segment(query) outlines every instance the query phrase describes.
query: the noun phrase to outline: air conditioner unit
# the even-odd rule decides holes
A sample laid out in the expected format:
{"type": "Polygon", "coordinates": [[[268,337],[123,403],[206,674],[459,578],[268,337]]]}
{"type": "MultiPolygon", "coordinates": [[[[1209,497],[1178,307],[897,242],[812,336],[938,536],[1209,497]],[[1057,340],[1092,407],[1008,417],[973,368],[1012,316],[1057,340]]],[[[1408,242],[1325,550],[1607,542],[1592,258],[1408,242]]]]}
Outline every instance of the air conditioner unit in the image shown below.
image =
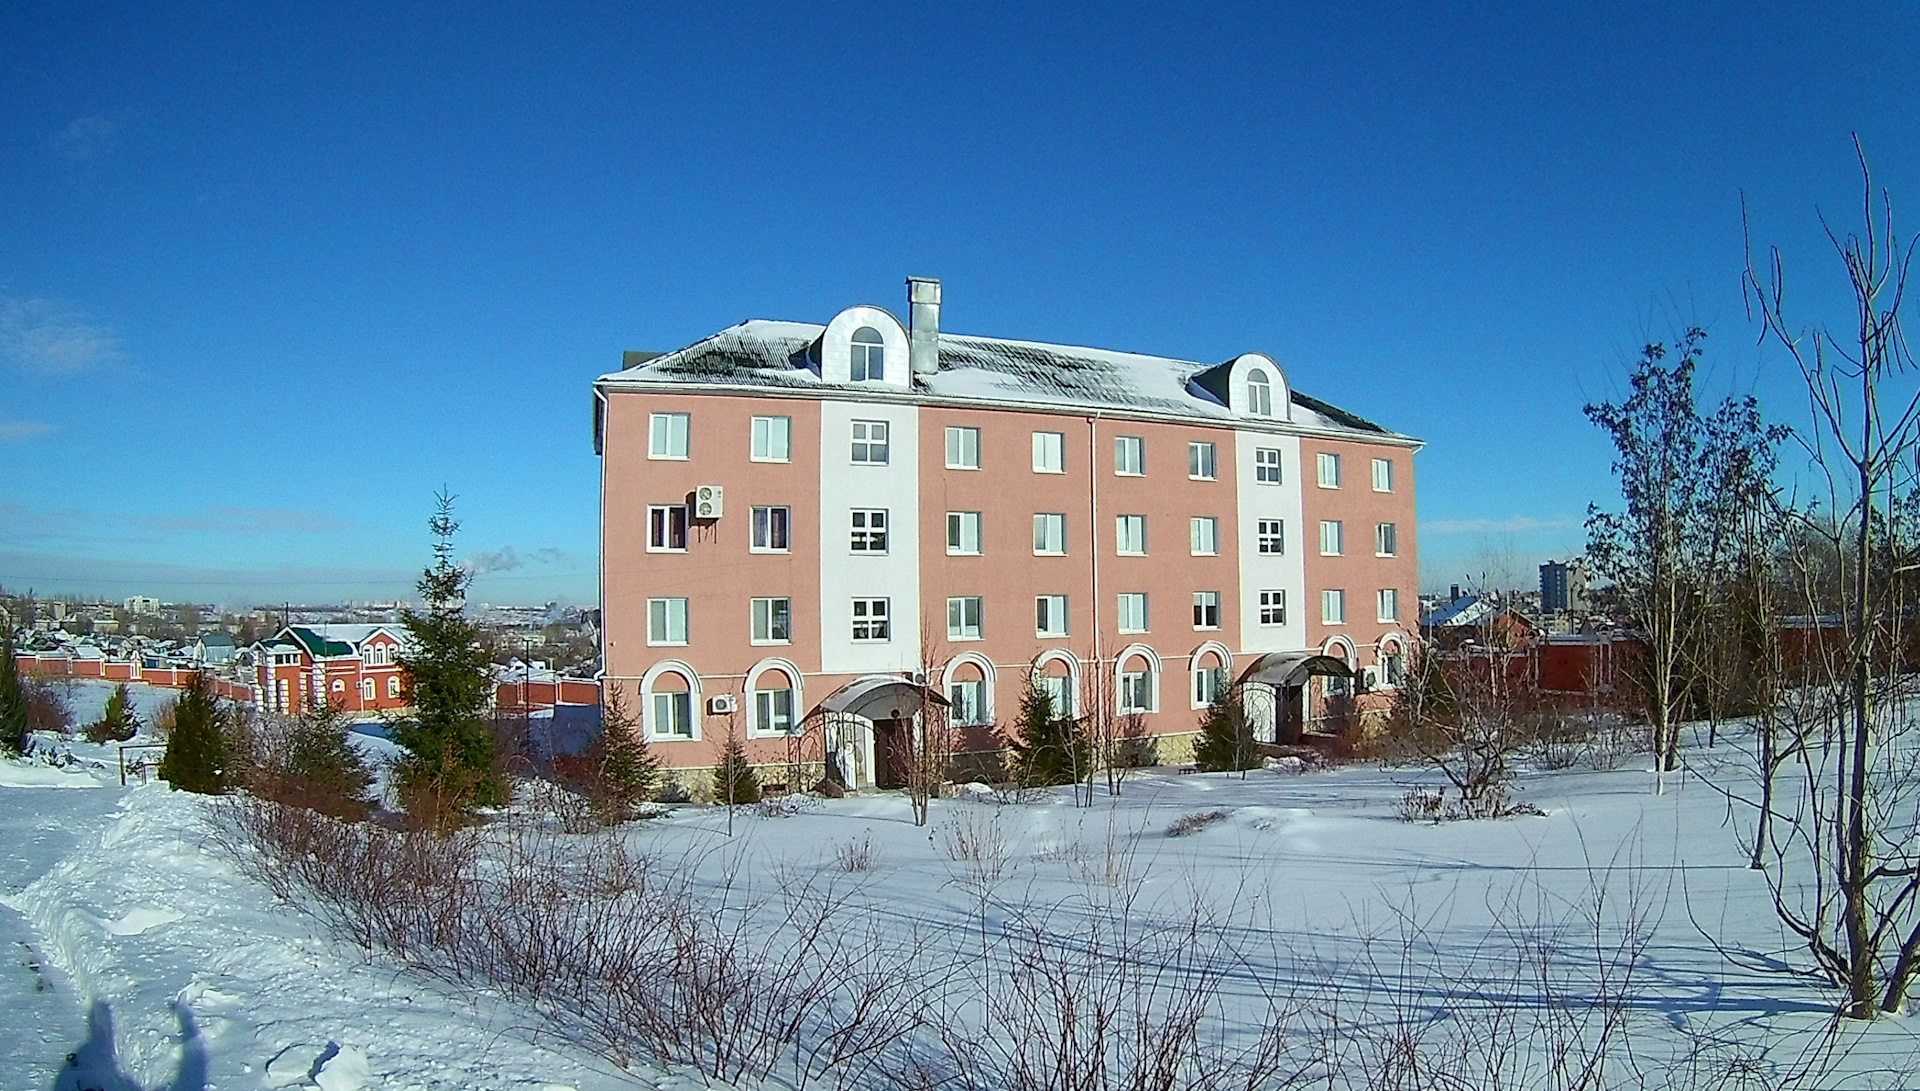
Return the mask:
{"type": "Polygon", "coordinates": [[[910,672],[909,676],[911,681],[915,684],[923,686],[930,684],[927,670],[917,669],[910,672]]]}
{"type": "Polygon", "coordinates": [[[738,703],[734,694],[718,694],[707,699],[707,711],[711,714],[731,714],[738,711],[738,703]]]}
{"type": "Polygon", "coordinates": [[[695,489],[693,518],[700,520],[714,520],[720,518],[723,512],[723,487],[719,485],[700,485],[695,489]]]}

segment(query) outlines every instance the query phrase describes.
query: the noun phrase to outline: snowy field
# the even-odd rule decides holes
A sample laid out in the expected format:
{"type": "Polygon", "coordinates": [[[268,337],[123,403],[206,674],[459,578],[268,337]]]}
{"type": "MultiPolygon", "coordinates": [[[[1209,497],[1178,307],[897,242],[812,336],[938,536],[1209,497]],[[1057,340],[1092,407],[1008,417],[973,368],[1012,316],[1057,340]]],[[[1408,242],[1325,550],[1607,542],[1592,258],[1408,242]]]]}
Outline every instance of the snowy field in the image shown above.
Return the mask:
{"type": "MultiPolygon", "coordinates": [[[[1698,1086],[1782,1087],[1813,1057],[1822,1074],[1807,1087],[1915,1087],[1920,1044],[1910,1017],[1825,1034],[1836,998],[1814,982],[1765,970],[1800,957],[1771,915],[1762,878],[1746,868],[1727,801],[1712,785],[1740,781],[1740,754],[1726,744],[1690,754],[1702,777],[1675,780],[1659,795],[1643,762],[1604,772],[1578,769],[1523,774],[1516,794],[1546,815],[1433,826],[1400,821],[1399,799],[1427,773],[1363,766],[1300,774],[1142,774],[1126,782],[1121,797],[1076,807],[1065,788],[1012,801],[978,795],[934,802],[929,827],[914,827],[905,798],[885,795],[735,812],[689,806],[625,829],[629,846],[688,875],[702,898],[749,915],[809,881],[858,922],[848,941],[908,948],[957,999],[946,1011],[959,1023],[981,1019],[977,996],[1004,988],[1009,967],[982,943],[1018,924],[1063,937],[1082,935],[1081,919],[1126,914],[1125,929],[1150,948],[1204,925],[1238,960],[1223,986],[1225,1010],[1260,1014],[1275,995],[1377,1030],[1440,1013],[1474,1028],[1473,1018],[1538,1002],[1523,985],[1525,951],[1558,950],[1561,1006],[1618,1002],[1645,1070],[1692,1065],[1698,1086]]],[[[512,997],[421,980],[337,938],[242,874],[211,832],[205,801],[155,785],[120,789],[110,749],[73,744],[80,766],[61,770],[0,764],[0,924],[11,953],[0,987],[12,1034],[0,1046],[0,1088],[595,1088],[702,1086],[695,1074],[615,1066],[512,997]]]]}

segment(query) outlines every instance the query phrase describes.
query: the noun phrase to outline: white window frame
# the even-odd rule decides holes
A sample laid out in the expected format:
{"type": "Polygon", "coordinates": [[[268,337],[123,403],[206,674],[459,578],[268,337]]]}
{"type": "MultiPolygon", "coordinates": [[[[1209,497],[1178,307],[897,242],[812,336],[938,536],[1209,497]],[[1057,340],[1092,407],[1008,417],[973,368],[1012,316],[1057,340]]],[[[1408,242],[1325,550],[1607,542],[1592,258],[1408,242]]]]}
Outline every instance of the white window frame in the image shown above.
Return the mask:
{"type": "Polygon", "coordinates": [[[689,600],[684,597],[660,597],[648,599],[648,621],[647,646],[686,646],[689,642],[690,617],[689,600]],[[678,632],[676,637],[676,619],[678,632]]]}
{"type": "Polygon", "coordinates": [[[953,723],[958,726],[982,726],[993,722],[989,706],[989,682],[983,677],[977,679],[951,680],[946,684],[947,696],[953,710],[953,723]]]}
{"type": "Polygon", "coordinates": [[[1142,514],[1124,514],[1116,516],[1116,554],[1120,556],[1146,556],[1148,546],[1146,534],[1146,516],[1142,514]]]}
{"type": "Polygon", "coordinates": [[[650,414],[649,433],[649,460],[689,460],[690,438],[690,413],[659,412],[650,414]]]}
{"type": "Polygon", "coordinates": [[[1194,480],[1217,480],[1218,463],[1217,444],[1207,441],[1189,441],[1189,479],[1194,480]]]}
{"type": "Polygon", "coordinates": [[[1032,470],[1037,473],[1062,474],[1066,473],[1065,458],[1065,433],[1036,431],[1032,435],[1032,470]]]}
{"type": "Polygon", "coordinates": [[[890,551],[890,517],[888,509],[851,509],[849,515],[849,550],[853,555],[864,556],[887,555],[890,551]]]}
{"type": "Polygon", "coordinates": [[[1390,493],[1394,491],[1393,478],[1393,460],[1382,458],[1375,458],[1371,460],[1372,488],[1374,492],[1390,493]]]}
{"type": "Polygon", "coordinates": [[[1063,638],[1070,635],[1069,596],[1062,595],[1040,595],[1035,597],[1035,636],[1043,638],[1063,638]]]}
{"type": "Polygon", "coordinates": [[[886,358],[884,338],[877,329],[870,326],[861,326],[852,333],[849,342],[849,379],[854,382],[871,381],[885,382],[886,358]],[[872,339],[863,338],[862,334],[870,334],[872,339]]]}
{"type": "Polygon", "coordinates": [[[861,598],[852,599],[850,638],[854,643],[888,643],[891,639],[890,598],[861,598]],[[863,628],[867,635],[861,635],[863,628]]]}
{"type": "Polygon", "coordinates": [[[958,556],[976,556],[982,554],[982,512],[950,511],[947,515],[947,554],[958,556]]]}
{"type": "Polygon", "coordinates": [[[855,420],[850,422],[850,441],[849,458],[852,465],[884,466],[890,464],[890,423],[883,420],[855,420]]]}
{"type": "Polygon", "coordinates": [[[1317,452],[1316,457],[1316,481],[1318,488],[1339,489],[1341,475],[1340,454],[1332,452],[1317,452]]]}
{"type": "Polygon", "coordinates": [[[787,553],[791,551],[792,531],[791,507],[784,505],[753,506],[750,511],[750,553],[787,553]],[[776,536],[774,532],[776,521],[779,525],[780,533],[786,544],[774,545],[776,536]],[[775,513],[780,513],[777,519],[775,513]]]}
{"type": "Polygon", "coordinates": [[[1034,556],[1063,556],[1067,554],[1066,519],[1065,513],[1036,513],[1033,518],[1034,532],[1034,556]]]}
{"type": "Polygon", "coordinates": [[[1127,592],[1119,594],[1116,621],[1118,631],[1122,633],[1144,633],[1150,631],[1150,605],[1147,592],[1127,592]]]}
{"type": "Polygon", "coordinates": [[[1055,717],[1071,717],[1077,714],[1077,695],[1071,675],[1047,675],[1043,670],[1034,676],[1034,685],[1036,690],[1047,694],[1055,717]]]}
{"type": "Polygon", "coordinates": [[[648,505],[648,539],[647,552],[662,553],[683,553],[688,552],[691,528],[690,512],[686,504],[668,504],[664,505],[648,505]],[[671,544],[675,537],[675,513],[678,513],[678,545],[671,544]]]}
{"type": "Polygon", "coordinates": [[[1380,656],[1382,685],[1387,687],[1396,688],[1404,684],[1406,677],[1406,663],[1404,647],[1396,644],[1391,652],[1382,652],[1380,656]]]}
{"type": "Polygon", "coordinates": [[[360,699],[364,702],[370,703],[375,700],[376,689],[374,680],[370,678],[363,678],[360,683],[360,699]]]}
{"type": "Polygon", "coordinates": [[[694,694],[689,682],[689,689],[676,691],[649,691],[646,730],[650,741],[690,741],[696,738],[695,721],[694,694]],[[662,730],[661,726],[663,722],[669,723],[676,718],[670,713],[663,712],[663,707],[670,708],[675,697],[681,700],[680,710],[684,713],[683,731],[662,730]]]}
{"type": "Polygon", "coordinates": [[[1190,517],[1190,556],[1217,556],[1219,552],[1218,518],[1214,517],[1190,517]]]}
{"type": "Polygon", "coordinates": [[[946,456],[945,464],[947,469],[980,470],[981,443],[980,428],[967,426],[948,426],[945,430],[946,456]]]}
{"type": "Polygon", "coordinates": [[[984,639],[984,607],[983,598],[979,596],[957,596],[947,598],[947,613],[948,639],[959,641],[976,641],[984,639]]]}
{"type": "Polygon", "coordinates": [[[1279,485],[1283,483],[1282,453],[1279,448],[1255,448],[1254,456],[1255,483],[1265,485],[1279,485]]]}
{"type": "Polygon", "coordinates": [[[400,676],[391,674],[388,678],[387,695],[388,699],[399,699],[402,695],[402,686],[400,676]]]}
{"type": "Polygon", "coordinates": [[[783,597],[755,597],[750,599],[750,645],[788,645],[792,643],[793,619],[792,598],[783,597]],[[785,638],[777,636],[775,620],[783,609],[786,632],[785,638]]]}
{"type": "Polygon", "coordinates": [[[1273,417],[1272,398],[1272,387],[1263,369],[1255,368],[1248,371],[1247,377],[1248,411],[1252,416],[1273,417]]]}
{"type": "Polygon", "coordinates": [[[1150,714],[1157,711],[1157,673],[1149,662],[1144,670],[1131,671],[1121,670],[1117,674],[1116,708],[1121,715],[1150,714]]]}
{"type": "MultiPolygon", "coordinates": [[[[770,689],[754,688],[749,695],[752,722],[750,732],[754,737],[789,737],[798,730],[798,718],[794,715],[795,689],[789,685],[770,689]],[[782,729],[771,723],[777,712],[774,706],[778,695],[786,694],[786,727],[782,729]]],[[[764,673],[774,674],[791,683],[792,679],[781,670],[771,670],[764,673]]]]}
{"type": "Polygon", "coordinates": [[[1256,519],[1256,547],[1258,555],[1271,556],[1285,555],[1284,519],[1256,519]]]}
{"type": "Polygon", "coordinates": [[[1346,615],[1343,589],[1323,589],[1321,593],[1322,615],[1322,625],[1345,625],[1346,615]]]}
{"type": "Polygon", "coordinates": [[[791,416],[753,416],[750,425],[750,462],[786,463],[791,461],[791,416]]]}
{"type": "Polygon", "coordinates": [[[1398,621],[1397,600],[1397,588],[1384,588],[1378,590],[1376,596],[1376,620],[1382,622],[1393,622],[1398,621]]]}
{"type": "Polygon", "coordinates": [[[1376,524],[1376,534],[1375,557],[1392,557],[1397,556],[1397,524],[1389,522],[1376,524]]]}
{"type": "Polygon", "coordinates": [[[1116,476],[1144,476],[1144,436],[1115,436],[1115,467],[1114,472],[1116,476]]]}
{"type": "Polygon", "coordinates": [[[1320,556],[1344,556],[1344,525],[1342,520],[1320,520],[1320,556]]]}
{"type": "Polygon", "coordinates": [[[1275,626],[1287,624],[1286,607],[1286,593],[1284,589],[1264,589],[1259,592],[1259,623],[1264,626],[1275,626]]]}
{"type": "Polygon", "coordinates": [[[1190,700],[1192,709],[1208,709],[1226,691],[1228,670],[1223,666],[1202,667],[1196,666],[1190,669],[1190,700]]]}
{"type": "Polygon", "coordinates": [[[1194,627],[1195,631],[1207,631],[1221,629],[1221,593],[1217,591],[1199,591],[1193,593],[1194,627]]]}

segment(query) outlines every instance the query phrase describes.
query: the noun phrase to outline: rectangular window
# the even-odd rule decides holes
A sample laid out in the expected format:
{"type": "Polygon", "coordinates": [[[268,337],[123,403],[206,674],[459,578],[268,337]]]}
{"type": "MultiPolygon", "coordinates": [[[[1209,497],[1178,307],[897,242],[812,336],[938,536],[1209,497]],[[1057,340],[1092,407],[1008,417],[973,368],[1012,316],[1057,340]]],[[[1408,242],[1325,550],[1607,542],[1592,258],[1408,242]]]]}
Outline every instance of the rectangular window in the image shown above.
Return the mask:
{"type": "Polygon", "coordinates": [[[951,715],[954,723],[967,726],[980,725],[989,722],[986,709],[986,685],[984,679],[970,679],[951,682],[948,686],[948,696],[952,710],[951,715]]]}
{"type": "Polygon", "coordinates": [[[1258,553],[1264,555],[1279,555],[1284,553],[1284,521],[1277,519],[1260,519],[1256,523],[1258,553]]]}
{"type": "Polygon", "coordinates": [[[1214,704],[1225,693],[1227,671],[1224,666],[1198,668],[1191,672],[1193,685],[1192,704],[1194,708],[1206,708],[1214,704]]]}
{"type": "Polygon", "coordinates": [[[1260,590],[1259,597],[1259,619],[1261,625],[1286,625],[1286,604],[1285,591],[1281,589],[1260,590]]]}
{"type": "Polygon", "coordinates": [[[890,639],[889,600],[884,598],[857,598],[852,601],[852,640],[856,642],[884,642],[890,639]]]}
{"type": "Polygon", "coordinates": [[[884,554],[888,552],[888,512],[884,509],[855,509],[850,512],[851,528],[850,546],[853,553],[874,554],[884,554]]]}
{"type": "Polygon", "coordinates": [[[1036,692],[1045,694],[1048,699],[1052,713],[1056,717],[1070,717],[1077,714],[1075,695],[1071,687],[1071,679],[1063,675],[1042,675],[1034,679],[1036,692]]]}
{"type": "Polygon", "coordinates": [[[1220,629],[1220,593],[1215,591],[1194,592],[1193,600],[1194,629],[1220,629]]]}
{"type": "Polygon", "coordinates": [[[1124,671],[1119,674],[1119,711],[1123,714],[1139,714],[1153,711],[1152,677],[1150,671],[1124,671]]]}
{"type": "Polygon", "coordinates": [[[1320,524],[1320,553],[1324,556],[1338,556],[1343,554],[1343,522],[1336,520],[1322,520],[1320,524]]]}
{"type": "Polygon", "coordinates": [[[683,505],[654,505],[649,507],[649,551],[683,551],[687,550],[688,522],[688,508],[683,505]]]}
{"type": "Polygon", "coordinates": [[[1218,554],[1218,538],[1217,519],[1213,517],[1192,517],[1190,521],[1190,553],[1195,556],[1210,556],[1218,554]]]}
{"type": "Polygon", "coordinates": [[[648,644],[653,645],[685,645],[688,641],[688,600],[684,598],[654,598],[648,600],[649,622],[648,644]]]}
{"type": "Polygon", "coordinates": [[[1068,608],[1068,598],[1064,595],[1045,595],[1036,597],[1036,635],[1040,637],[1064,637],[1069,635],[1068,608]]]}
{"type": "Polygon", "coordinates": [[[764,462],[789,462],[791,457],[791,418],[786,416],[756,416],[751,421],[750,460],[764,462]]]}
{"type": "Polygon", "coordinates": [[[1216,460],[1217,456],[1216,445],[1210,442],[1190,442],[1189,447],[1190,468],[1189,473],[1190,478],[1200,480],[1214,480],[1217,476],[1216,460]]]}
{"type": "Polygon", "coordinates": [[[1281,453],[1280,449],[1258,448],[1255,452],[1255,479],[1257,484],[1282,484],[1281,453]]]}
{"type": "Polygon", "coordinates": [[[789,688],[754,691],[754,730],[761,735],[784,735],[792,733],[794,721],[793,710],[793,690],[789,688]]]}
{"type": "Polygon", "coordinates": [[[658,692],[653,694],[649,730],[654,737],[673,739],[692,739],[692,718],[691,695],[689,691],[673,692],[658,692]]]}
{"type": "Polygon", "coordinates": [[[1334,453],[1322,452],[1317,454],[1317,483],[1320,488],[1340,488],[1340,456],[1334,453]]]}
{"type": "Polygon", "coordinates": [[[1033,516],[1033,550],[1036,555],[1062,555],[1066,554],[1065,531],[1065,515],[1060,513],[1040,513],[1033,516]]]}
{"type": "Polygon", "coordinates": [[[757,506],[752,508],[750,550],[756,552],[788,552],[790,548],[790,509],[785,506],[757,506]]]}
{"type": "Polygon", "coordinates": [[[1376,525],[1376,556],[1389,557],[1397,555],[1397,535],[1396,524],[1390,523],[1381,523],[1376,525]]]}
{"type": "Polygon", "coordinates": [[[980,466],[980,430],[972,427],[948,426],[945,431],[946,453],[946,467],[952,469],[978,470],[980,466]]]}
{"type": "Polygon", "coordinates": [[[1148,631],[1148,599],[1146,593],[1123,593],[1118,596],[1118,630],[1127,633],[1138,633],[1148,631]]]}
{"type": "Polygon", "coordinates": [[[947,600],[948,634],[950,640],[980,640],[983,635],[983,600],[979,597],[952,597],[947,600]]]}
{"type": "Polygon", "coordinates": [[[852,422],[851,460],[854,464],[885,465],[889,463],[889,427],[886,421],[861,421],[857,420],[852,422]]]}
{"type": "Polygon", "coordinates": [[[652,413],[650,417],[650,439],[649,458],[654,459],[670,459],[683,460],[688,458],[690,415],[685,413],[652,413]]]}
{"type": "Polygon", "coordinates": [[[1121,515],[1116,517],[1116,548],[1118,555],[1143,556],[1147,552],[1146,535],[1146,517],[1142,515],[1121,515]]]}
{"type": "Polygon", "coordinates": [[[947,512],[947,552],[952,555],[977,555],[981,553],[981,512],[947,512]]]}
{"type": "Polygon", "coordinates": [[[1064,434],[1055,432],[1033,432],[1032,437],[1033,461],[1033,471],[1043,473],[1064,473],[1064,434]]]}
{"type": "Polygon", "coordinates": [[[401,679],[396,675],[388,677],[387,692],[388,699],[397,699],[401,697],[401,679]]]}
{"type": "Polygon", "coordinates": [[[1118,436],[1115,440],[1115,474],[1121,476],[1144,476],[1144,438],[1136,436],[1118,436]]]}
{"type": "Polygon", "coordinates": [[[751,642],[755,644],[791,644],[791,599],[782,597],[778,598],[755,598],[751,600],[751,642]]]}
{"type": "Polygon", "coordinates": [[[1323,590],[1321,594],[1323,624],[1333,625],[1345,623],[1344,590],[1323,590]]]}
{"type": "Polygon", "coordinates": [[[1377,620],[1384,622],[1397,621],[1397,589],[1380,589],[1377,594],[1377,620]]]}
{"type": "Polygon", "coordinates": [[[1383,660],[1383,672],[1385,683],[1390,686],[1399,686],[1405,681],[1405,655],[1396,651],[1385,656],[1383,660]]]}
{"type": "Polygon", "coordinates": [[[1372,460],[1372,487],[1375,492],[1393,492],[1393,462],[1388,459],[1377,458],[1372,460]]]}

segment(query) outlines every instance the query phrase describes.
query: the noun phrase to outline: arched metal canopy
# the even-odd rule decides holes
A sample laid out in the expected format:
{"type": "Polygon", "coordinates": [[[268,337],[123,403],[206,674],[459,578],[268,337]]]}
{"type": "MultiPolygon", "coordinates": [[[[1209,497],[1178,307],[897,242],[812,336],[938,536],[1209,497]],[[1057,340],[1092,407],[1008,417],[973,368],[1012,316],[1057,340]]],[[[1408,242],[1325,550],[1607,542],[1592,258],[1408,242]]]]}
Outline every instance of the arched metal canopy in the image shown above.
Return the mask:
{"type": "Polygon", "coordinates": [[[1240,683],[1256,682],[1279,687],[1302,685],[1307,677],[1316,675],[1343,678],[1353,678],[1353,671],[1342,659],[1314,652],[1301,651],[1267,653],[1254,662],[1240,677],[1240,683]]]}
{"type": "Polygon", "coordinates": [[[808,716],[824,713],[856,715],[871,720],[902,719],[917,713],[928,703],[944,707],[951,705],[946,698],[931,688],[896,676],[875,676],[857,679],[842,686],[823,700],[808,716]]]}

